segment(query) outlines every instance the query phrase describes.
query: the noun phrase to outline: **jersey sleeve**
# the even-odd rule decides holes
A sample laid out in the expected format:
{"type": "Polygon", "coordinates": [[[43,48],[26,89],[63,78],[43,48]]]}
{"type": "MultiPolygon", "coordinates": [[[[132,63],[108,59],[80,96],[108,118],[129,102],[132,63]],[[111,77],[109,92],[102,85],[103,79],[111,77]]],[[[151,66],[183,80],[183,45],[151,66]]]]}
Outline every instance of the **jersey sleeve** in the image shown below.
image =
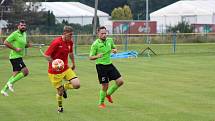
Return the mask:
{"type": "Polygon", "coordinates": [[[6,39],[6,41],[10,43],[10,42],[15,41],[15,33],[13,31],[13,33],[9,35],[6,39]]]}
{"type": "Polygon", "coordinates": [[[54,41],[53,41],[45,52],[45,55],[50,56],[54,51],[57,46],[57,43],[54,41]]]}
{"type": "Polygon", "coordinates": [[[90,56],[93,56],[97,54],[97,46],[94,44],[92,44],[90,51],[90,56]]]}

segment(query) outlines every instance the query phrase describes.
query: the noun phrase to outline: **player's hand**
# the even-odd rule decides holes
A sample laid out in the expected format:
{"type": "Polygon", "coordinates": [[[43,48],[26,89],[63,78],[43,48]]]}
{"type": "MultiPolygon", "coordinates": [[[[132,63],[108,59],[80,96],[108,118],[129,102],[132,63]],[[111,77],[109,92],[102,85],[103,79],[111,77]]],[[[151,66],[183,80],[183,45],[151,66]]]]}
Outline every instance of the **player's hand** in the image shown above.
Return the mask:
{"type": "Polygon", "coordinates": [[[101,54],[97,54],[97,58],[100,58],[104,55],[100,53],[101,54]]]}
{"type": "Polygon", "coordinates": [[[117,49],[112,49],[112,53],[115,53],[113,54],[117,53],[117,49]]]}
{"type": "Polygon", "coordinates": [[[70,68],[73,70],[75,70],[75,65],[74,65],[70,68]]]}
{"type": "Polygon", "coordinates": [[[15,48],[16,53],[17,52],[19,52],[23,49],[19,48],[15,48]]]}

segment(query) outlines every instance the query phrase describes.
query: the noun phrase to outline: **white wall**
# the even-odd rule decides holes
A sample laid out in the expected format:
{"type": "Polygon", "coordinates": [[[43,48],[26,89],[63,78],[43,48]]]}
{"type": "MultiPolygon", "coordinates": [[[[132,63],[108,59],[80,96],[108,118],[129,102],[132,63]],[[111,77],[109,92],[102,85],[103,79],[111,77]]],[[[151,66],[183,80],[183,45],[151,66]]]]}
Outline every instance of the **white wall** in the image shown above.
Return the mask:
{"type": "Polygon", "coordinates": [[[187,16],[151,16],[150,20],[153,21],[157,21],[157,32],[160,33],[164,32],[165,33],[168,25],[169,26],[174,26],[178,24],[180,22],[185,21],[191,24],[215,24],[215,14],[214,16],[212,15],[197,15],[199,16],[193,15],[189,15],[187,16]]]}
{"type": "Polygon", "coordinates": [[[165,33],[168,26],[174,26],[178,24],[178,22],[182,21],[181,20],[181,17],[179,16],[155,16],[157,17],[151,16],[150,19],[152,21],[157,21],[157,32],[160,33],[164,32],[165,33]]]}
{"type": "Polygon", "coordinates": [[[213,24],[213,16],[211,15],[203,15],[205,16],[201,15],[203,16],[198,16],[197,19],[197,24],[213,24]]]}

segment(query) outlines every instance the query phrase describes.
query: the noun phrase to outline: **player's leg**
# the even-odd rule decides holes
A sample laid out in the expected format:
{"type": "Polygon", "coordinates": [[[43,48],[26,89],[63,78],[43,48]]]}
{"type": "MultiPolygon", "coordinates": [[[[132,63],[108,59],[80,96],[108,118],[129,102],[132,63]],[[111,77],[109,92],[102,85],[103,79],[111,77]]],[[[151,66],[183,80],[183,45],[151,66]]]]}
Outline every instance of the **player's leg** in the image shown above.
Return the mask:
{"type": "Polygon", "coordinates": [[[123,85],[124,82],[121,76],[120,78],[116,79],[114,84],[108,89],[107,94],[108,95],[112,95],[119,87],[123,85]]]}
{"type": "Polygon", "coordinates": [[[106,66],[102,65],[98,64],[100,65],[96,65],[96,68],[98,76],[99,82],[102,86],[101,90],[100,88],[99,97],[99,108],[105,108],[104,99],[105,101],[106,94],[108,89],[109,81],[108,75],[106,70],[106,66]]]}
{"type": "Polygon", "coordinates": [[[74,89],[79,89],[80,87],[80,82],[78,78],[77,77],[70,80],[70,86],[71,84],[74,89]]]}
{"type": "Polygon", "coordinates": [[[62,85],[62,83],[63,75],[61,74],[52,74],[48,73],[48,76],[52,84],[56,89],[57,91],[56,98],[58,107],[57,111],[59,112],[63,112],[63,95],[64,91],[63,93],[64,89],[62,85]]]}
{"type": "Polygon", "coordinates": [[[25,66],[20,72],[13,74],[14,75],[13,78],[10,79],[7,84],[10,91],[14,92],[14,91],[13,87],[14,83],[28,75],[28,70],[25,66]]]}
{"type": "Polygon", "coordinates": [[[14,91],[12,83],[14,79],[14,77],[15,79],[16,82],[17,79],[20,80],[18,79],[25,77],[21,75],[23,74],[21,73],[20,75],[19,73],[22,69],[22,68],[26,67],[22,59],[23,58],[18,58],[14,59],[10,59],[10,63],[11,63],[13,69],[13,73],[11,77],[10,77],[8,81],[1,91],[2,94],[6,96],[7,96],[9,95],[5,92],[9,89],[8,88],[13,92],[14,91]],[[17,77],[16,79],[15,76],[16,77],[17,77]]]}
{"type": "MultiPolygon", "coordinates": [[[[7,96],[8,96],[7,89],[8,91],[8,84],[6,83],[2,89],[1,92],[2,95],[7,96]]],[[[13,77],[12,75],[9,79],[9,80],[13,78],[13,77]]]]}
{"type": "Polygon", "coordinates": [[[63,86],[61,86],[57,88],[56,100],[57,100],[58,107],[57,111],[59,112],[63,112],[63,103],[62,105],[63,101],[63,98],[62,100],[63,96],[64,90],[63,86]]]}
{"type": "Polygon", "coordinates": [[[116,66],[111,65],[110,68],[109,74],[110,80],[115,80],[115,83],[110,87],[109,88],[107,91],[107,95],[106,96],[109,102],[112,103],[113,103],[112,97],[111,96],[119,87],[123,85],[124,82],[122,78],[120,73],[119,72],[115,67],[116,66]]]}
{"type": "Polygon", "coordinates": [[[68,82],[64,84],[64,87],[66,90],[71,89],[76,89],[80,88],[80,82],[74,71],[70,68],[68,69],[64,72],[65,74],[65,79],[69,81],[68,82]]]}
{"type": "Polygon", "coordinates": [[[104,103],[104,102],[108,88],[109,83],[102,83],[101,86],[102,84],[102,89],[100,89],[99,96],[99,108],[105,108],[106,107],[104,103]]]}
{"type": "Polygon", "coordinates": [[[21,68],[23,69],[17,73],[14,74],[13,78],[8,81],[12,84],[14,84],[16,82],[29,74],[29,71],[27,67],[23,67],[25,68],[21,68]]]}
{"type": "Polygon", "coordinates": [[[13,91],[12,92],[14,91],[13,86],[14,83],[23,78],[29,74],[29,71],[22,59],[23,58],[18,58],[16,59],[12,59],[10,60],[12,65],[13,65],[13,78],[9,79],[8,83],[7,84],[9,88],[9,90],[13,91]]]}
{"type": "Polygon", "coordinates": [[[63,96],[65,98],[67,98],[67,90],[73,89],[77,89],[80,88],[80,82],[74,71],[70,68],[69,68],[64,72],[63,72],[65,76],[64,78],[68,81],[63,85],[64,89],[64,93],[63,96]]]}

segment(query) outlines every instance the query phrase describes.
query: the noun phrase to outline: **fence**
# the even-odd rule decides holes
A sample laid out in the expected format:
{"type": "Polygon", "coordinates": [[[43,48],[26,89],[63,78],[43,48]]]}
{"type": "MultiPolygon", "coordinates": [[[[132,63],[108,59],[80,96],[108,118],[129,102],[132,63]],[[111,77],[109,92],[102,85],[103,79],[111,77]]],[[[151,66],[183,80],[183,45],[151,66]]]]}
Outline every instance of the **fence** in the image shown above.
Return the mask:
{"type": "MultiPolygon", "coordinates": [[[[199,53],[211,53],[211,52],[215,53],[215,33],[180,33],[174,34],[171,33],[169,34],[121,34],[109,35],[109,37],[112,37],[119,51],[124,52],[122,51],[134,50],[140,53],[145,49],[148,48],[152,49],[155,53],[159,55],[166,54],[181,54],[188,53],[186,54],[199,53]],[[148,40],[147,42],[147,35],[149,39],[148,40]]],[[[74,35],[73,40],[74,38],[74,51],[75,55],[88,55],[90,49],[90,45],[92,44],[94,40],[92,35],[74,35]]],[[[41,44],[46,45],[42,47],[43,50],[45,50],[47,45],[49,45],[54,38],[61,35],[31,35],[29,36],[28,37],[28,41],[29,40],[36,45],[41,44]]],[[[38,56],[41,54],[37,53],[35,54],[34,50],[29,49],[28,51],[29,55],[33,55],[38,56]]],[[[3,40],[7,37],[1,35],[1,39],[3,40]]],[[[1,51],[3,50],[1,46],[1,51]]]]}

